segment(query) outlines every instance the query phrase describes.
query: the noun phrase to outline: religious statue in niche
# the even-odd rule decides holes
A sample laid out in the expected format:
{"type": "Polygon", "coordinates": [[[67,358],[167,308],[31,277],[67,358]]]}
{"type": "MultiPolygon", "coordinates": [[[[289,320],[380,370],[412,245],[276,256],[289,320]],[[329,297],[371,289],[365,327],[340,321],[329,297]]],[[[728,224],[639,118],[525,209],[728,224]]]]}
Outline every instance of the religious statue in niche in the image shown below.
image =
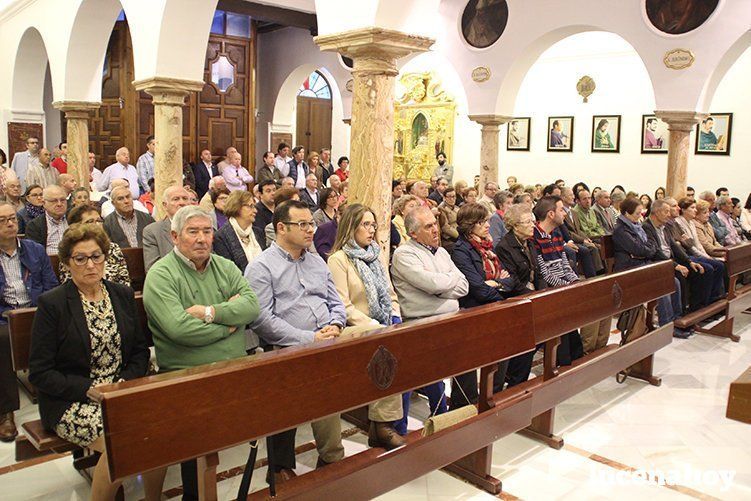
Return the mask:
{"type": "Polygon", "coordinates": [[[647,16],[653,26],[664,33],[676,35],[686,33],[699,27],[710,17],[717,7],[719,0],[646,0],[645,7],[647,16]]]}
{"type": "Polygon", "coordinates": [[[435,167],[437,153],[443,152],[451,159],[453,143],[453,131],[456,106],[454,99],[443,90],[441,83],[433,71],[404,74],[399,78],[395,108],[394,167],[394,178],[419,179],[428,181],[435,167]]]}
{"type": "Polygon", "coordinates": [[[467,4],[463,12],[461,21],[462,33],[465,39],[472,47],[479,48],[485,48],[489,47],[497,41],[505,30],[508,18],[508,6],[506,0],[470,0],[467,4]]]}

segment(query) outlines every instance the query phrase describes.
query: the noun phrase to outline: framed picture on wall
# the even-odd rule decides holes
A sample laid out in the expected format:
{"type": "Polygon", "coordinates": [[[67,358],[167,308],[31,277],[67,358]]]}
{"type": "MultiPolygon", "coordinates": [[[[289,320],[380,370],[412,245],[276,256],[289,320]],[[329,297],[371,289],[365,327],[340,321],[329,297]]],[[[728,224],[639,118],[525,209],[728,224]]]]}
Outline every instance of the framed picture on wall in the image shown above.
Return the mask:
{"type": "Polygon", "coordinates": [[[574,116],[567,116],[565,117],[548,117],[548,132],[547,151],[558,151],[571,152],[573,148],[573,138],[574,116]]]}
{"type": "Polygon", "coordinates": [[[530,147],[530,139],[531,117],[517,117],[512,119],[508,122],[507,133],[507,150],[512,151],[529,151],[530,147]]]}
{"type": "Polygon", "coordinates": [[[732,123],[732,113],[718,113],[709,115],[697,125],[697,129],[695,151],[696,154],[723,155],[730,155],[732,123]]]}
{"type": "Polygon", "coordinates": [[[618,153],[620,145],[620,131],[621,115],[608,115],[604,116],[596,115],[593,118],[591,148],[591,152],[603,152],[618,153]]]}
{"type": "Polygon", "coordinates": [[[654,115],[643,115],[642,119],[641,140],[641,153],[668,153],[669,133],[667,123],[658,118],[654,115]]]}

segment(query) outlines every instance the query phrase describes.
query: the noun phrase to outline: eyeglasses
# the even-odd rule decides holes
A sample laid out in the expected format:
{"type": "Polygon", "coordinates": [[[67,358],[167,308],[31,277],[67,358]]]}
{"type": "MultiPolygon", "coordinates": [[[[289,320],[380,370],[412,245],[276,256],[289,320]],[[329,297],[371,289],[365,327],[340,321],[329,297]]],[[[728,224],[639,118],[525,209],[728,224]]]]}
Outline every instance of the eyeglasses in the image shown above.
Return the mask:
{"type": "Polygon", "coordinates": [[[253,204],[243,204],[242,207],[248,208],[252,210],[256,209],[256,206],[253,204]]]}
{"type": "Polygon", "coordinates": [[[43,196],[43,194],[41,193],[31,193],[27,195],[27,197],[31,197],[38,198],[43,196]]]}
{"type": "Polygon", "coordinates": [[[71,260],[78,266],[85,266],[90,259],[94,264],[102,264],[105,260],[105,255],[102,253],[95,253],[89,256],[81,254],[77,255],[71,257],[71,260]]]}
{"type": "Polygon", "coordinates": [[[293,225],[298,226],[300,230],[304,232],[310,229],[316,230],[318,224],[314,221],[297,221],[293,222],[289,221],[282,224],[289,225],[293,225]]]}
{"type": "Polygon", "coordinates": [[[368,229],[373,228],[371,229],[377,230],[378,228],[378,224],[375,222],[362,222],[361,225],[363,228],[368,229]]]}
{"type": "Polygon", "coordinates": [[[10,216],[8,217],[0,217],[0,226],[5,225],[9,222],[17,223],[17,219],[18,220],[16,216],[10,216]]]}
{"type": "Polygon", "coordinates": [[[103,224],[104,220],[101,218],[96,218],[98,219],[92,219],[80,221],[84,224],[103,224]]]}

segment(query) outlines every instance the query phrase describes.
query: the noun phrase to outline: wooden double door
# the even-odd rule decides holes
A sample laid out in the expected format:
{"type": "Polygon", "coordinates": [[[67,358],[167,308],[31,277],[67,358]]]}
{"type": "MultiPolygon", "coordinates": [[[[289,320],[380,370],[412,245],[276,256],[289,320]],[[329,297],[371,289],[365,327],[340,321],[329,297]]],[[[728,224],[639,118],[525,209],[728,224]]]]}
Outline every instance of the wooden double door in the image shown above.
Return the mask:
{"type": "Polygon", "coordinates": [[[320,152],[322,148],[331,148],[332,124],[332,100],[311,97],[297,96],[296,142],[295,146],[300,145],[305,146],[306,153],[312,151],[316,151],[320,152]]]}
{"type": "MultiPolygon", "coordinates": [[[[256,162],[254,148],[255,129],[251,111],[255,106],[255,83],[252,76],[255,65],[255,49],[256,33],[253,27],[251,39],[211,34],[208,42],[204,68],[204,86],[201,92],[192,94],[187,98],[183,111],[183,159],[187,162],[197,162],[202,149],[209,149],[215,158],[223,157],[228,146],[235,146],[243,157],[243,165],[253,172],[256,162]],[[221,58],[226,58],[232,66],[232,84],[222,90],[212,80],[212,66],[221,58]]],[[[102,84],[102,105],[89,121],[90,147],[97,155],[99,166],[104,167],[115,162],[115,152],[121,145],[130,149],[132,165],[146,149],[146,138],[154,133],[154,111],[151,95],[134,90],[133,51],[127,23],[122,21],[116,24],[111,37],[106,58],[102,84]]]]}

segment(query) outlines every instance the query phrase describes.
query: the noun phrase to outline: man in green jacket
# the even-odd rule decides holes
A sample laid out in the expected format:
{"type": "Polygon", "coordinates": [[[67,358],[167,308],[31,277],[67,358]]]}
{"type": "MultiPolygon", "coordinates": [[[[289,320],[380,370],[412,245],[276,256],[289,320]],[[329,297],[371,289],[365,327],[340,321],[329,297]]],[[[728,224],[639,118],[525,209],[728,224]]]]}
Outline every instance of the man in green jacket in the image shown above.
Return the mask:
{"type": "MultiPolygon", "coordinates": [[[[172,217],[171,234],[175,247],[171,252],[154,264],[147,275],[144,287],[143,300],[154,342],[157,362],[161,371],[170,371],[245,356],[245,327],[257,318],[259,311],[257,297],[234,263],[212,253],[213,230],[211,216],[199,207],[186,205],[172,217]]],[[[197,484],[196,461],[182,463],[181,470],[186,499],[197,498],[197,484]]]]}
{"type": "Polygon", "coordinates": [[[578,219],[583,233],[589,238],[593,240],[598,239],[604,235],[605,231],[598,221],[596,213],[591,207],[592,203],[592,199],[589,192],[584,189],[582,189],[577,192],[578,203],[572,210],[578,219]]]}

